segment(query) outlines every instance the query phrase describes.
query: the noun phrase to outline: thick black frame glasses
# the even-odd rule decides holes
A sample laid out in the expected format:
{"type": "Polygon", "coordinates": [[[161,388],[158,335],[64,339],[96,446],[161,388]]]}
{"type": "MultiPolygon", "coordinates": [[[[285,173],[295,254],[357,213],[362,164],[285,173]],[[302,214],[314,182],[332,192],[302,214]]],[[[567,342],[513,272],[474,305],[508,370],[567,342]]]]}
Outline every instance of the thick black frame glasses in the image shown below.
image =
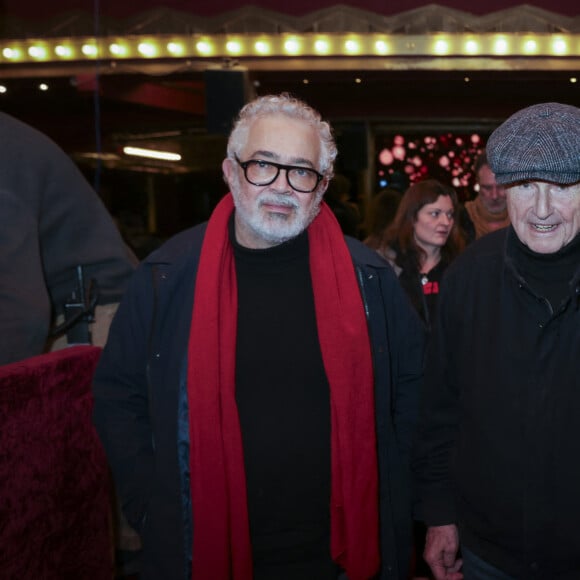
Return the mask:
{"type": "Polygon", "coordinates": [[[322,174],[311,168],[301,166],[287,165],[276,163],[271,161],[250,159],[250,160],[243,162],[235,155],[235,159],[243,170],[245,178],[250,184],[257,186],[266,186],[272,184],[278,177],[281,170],[285,170],[286,174],[286,180],[289,186],[294,190],[301,193],[311,193],[315,191],[324,177],[322,174]],[[269,177],[259,181],[248,178],[248,171],[252,172],[252,168],[261,168],[267,169],[269,167],[276,168],[276,171],[271,178],[269,177]],[[315,177],[316,181],[312,188],[296,187],[295,180],[300,178],[300,173],[315,177]]]}

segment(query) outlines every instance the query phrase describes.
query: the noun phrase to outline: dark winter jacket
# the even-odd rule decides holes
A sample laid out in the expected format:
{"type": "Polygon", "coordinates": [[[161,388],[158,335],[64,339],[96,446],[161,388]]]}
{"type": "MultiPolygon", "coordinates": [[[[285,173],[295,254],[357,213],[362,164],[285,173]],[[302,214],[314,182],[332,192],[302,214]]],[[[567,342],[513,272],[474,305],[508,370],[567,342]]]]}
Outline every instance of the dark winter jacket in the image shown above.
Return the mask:
{"type": "Polygon", "coordinates": [[[546,299],[536,293],[522,274],[514,257],[516,238],[512,227],[489,234],[473,244],[447,269],[440,296],[439,322],[430,343],[414,462],[427,525],[459,524],[460,542],[489,563],[520,579],[547,579],[580,578],[580,274],[580,254],[575,275],[571,278],[567,298],[554,310],[546,299]]]}
{"type": "MultiPolygon", "coordinates": [[[[179,234],[144,261],[133,278],[110,330],[109,340],[100,360],[94,387],[95,404],[94,419],[112,468],[124,510],[130,523],[141,533],[144,547],[141,580],[186,580],[187,527],[191,526],[191,518],[184,507],[178,446],[178,423],[188,418],[178,400],[188,342],[197,267],[205,228],[204,224],[179,234]]],[[[410,448],[418,401],[418,388],[422,373],[423,335],[420,323],[401,290],[392,268],[373,252],[354,240],[348,240],[367,312],[373,350],[379,466],[382,579],[405,579],[410,555],[410,448]]]]}

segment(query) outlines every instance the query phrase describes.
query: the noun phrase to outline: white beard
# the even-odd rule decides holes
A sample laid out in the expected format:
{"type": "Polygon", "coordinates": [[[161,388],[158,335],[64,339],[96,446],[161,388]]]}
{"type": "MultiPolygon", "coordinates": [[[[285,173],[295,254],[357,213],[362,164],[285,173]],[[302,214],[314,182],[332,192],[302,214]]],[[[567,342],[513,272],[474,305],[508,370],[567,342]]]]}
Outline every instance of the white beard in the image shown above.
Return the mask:
{"type": "Polygon", "coordinates": [[[298,236],[307,228],[317,215],[320,209],[320,205],[324,192],[315,192],[315,202],[305,210],[294,197],[288,195],[266,191],[253,201],[251,207],[242,196],[237,188],[232,187],[232,193],[237,213],[239,217],[256,236],[270,244],[277,245],[298,236]],[[288,214],[273,213],[264,211],[263,207],[264,203],[272,203],[292,208],[292,212],[288,214]]]}

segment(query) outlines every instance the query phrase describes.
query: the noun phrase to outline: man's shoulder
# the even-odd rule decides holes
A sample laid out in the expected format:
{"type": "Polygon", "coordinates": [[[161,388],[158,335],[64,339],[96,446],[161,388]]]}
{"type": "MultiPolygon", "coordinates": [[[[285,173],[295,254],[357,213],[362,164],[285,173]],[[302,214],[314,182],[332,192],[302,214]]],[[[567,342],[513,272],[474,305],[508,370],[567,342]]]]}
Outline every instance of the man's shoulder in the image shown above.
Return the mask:
{"type": "Polygon", "coordinates": [[[345,236],[345,240],[354,263],[361,266],[369,266],[379,268],[390,268],[388,262],[383,259],[376,250],[370,248],[359,240],[349,236],[345,236]]]}
{"type": "Polygon", "coordinates": [[[145,258],[144,262],[148,264],[173,264],[193,254],[199,255],[207,226],[207,222],[200,224],[182,231],[171,237],[158,248],[145,258]]]}
{"type": "Polygon", "coordinates": [[[463,253],[452,262],[446,272],[446,278],[450,278],[456,276],[460,277],[468,272],[486,274],[492,266],[502,263],[505,258],[505,250],[509,227],[484,235],[467,246],[463,253]]]}

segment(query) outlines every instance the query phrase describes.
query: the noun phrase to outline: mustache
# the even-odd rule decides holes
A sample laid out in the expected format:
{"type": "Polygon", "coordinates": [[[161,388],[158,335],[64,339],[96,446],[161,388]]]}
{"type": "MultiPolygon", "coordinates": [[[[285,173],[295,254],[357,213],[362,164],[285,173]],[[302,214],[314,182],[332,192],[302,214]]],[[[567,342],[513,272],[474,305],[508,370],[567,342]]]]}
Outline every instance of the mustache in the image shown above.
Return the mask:
{"type": "Polygon", "coordinates": [[[298,201],[285,195],[268,193],[265,193],[259,197],[258,204],[260,207],[265,204],[273,204],[292,208],[296,210],[300,208],[298,201]]]}

